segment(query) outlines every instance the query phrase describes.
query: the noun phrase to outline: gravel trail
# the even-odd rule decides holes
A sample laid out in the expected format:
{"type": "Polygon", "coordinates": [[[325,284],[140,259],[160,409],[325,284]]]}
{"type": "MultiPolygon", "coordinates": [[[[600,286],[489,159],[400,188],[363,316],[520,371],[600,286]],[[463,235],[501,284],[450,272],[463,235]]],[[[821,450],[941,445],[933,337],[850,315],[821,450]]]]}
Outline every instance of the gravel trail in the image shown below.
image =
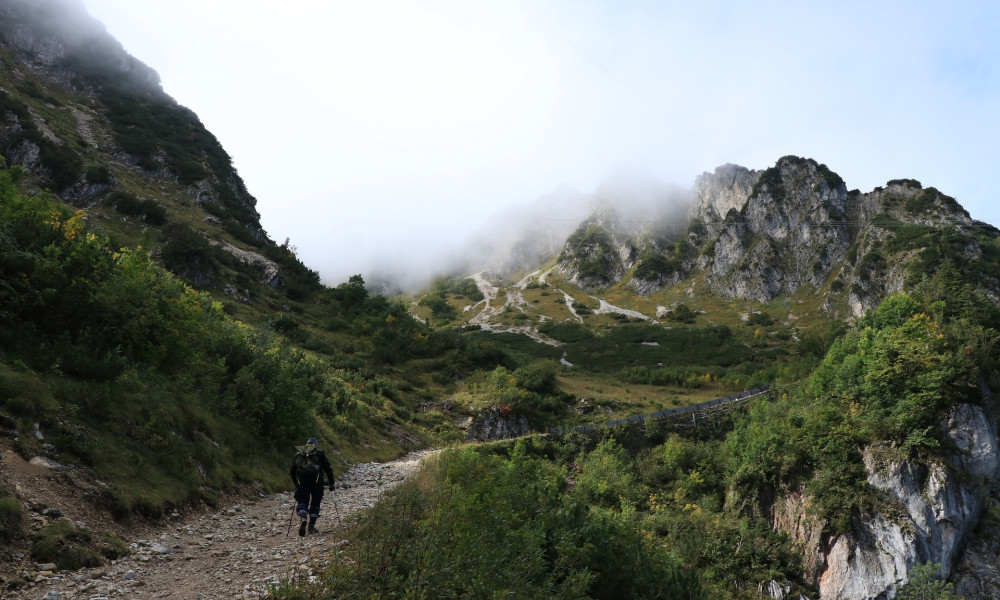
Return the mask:
{"type": "Polygon", "coordinates": [[[64,573],[52,573],[40,565],[33,565],[21,575],[35,581],[18,590],[4,590],[1,595],[12,600],[79,600],[128,598],[197,600],[265,598],[268,584],[293,574],[307,578],[343,544],[347,521],[359,510],[373,505],[381,494],[401,482],[416,470],[420,461],[433,451],[420,451],[387,463],[368,463],[355,466],[338,479],[336,492],[325,494],[318,527],[322,533],[301,538],[297,534],[297,519],[289,526],[294,501],[290,492],[242,499],[239,504],[229,504],[214,512],[186,517],[176,515],[170,525],[141,539],[129,540],[133,554],[103,567],[64,573]]]}

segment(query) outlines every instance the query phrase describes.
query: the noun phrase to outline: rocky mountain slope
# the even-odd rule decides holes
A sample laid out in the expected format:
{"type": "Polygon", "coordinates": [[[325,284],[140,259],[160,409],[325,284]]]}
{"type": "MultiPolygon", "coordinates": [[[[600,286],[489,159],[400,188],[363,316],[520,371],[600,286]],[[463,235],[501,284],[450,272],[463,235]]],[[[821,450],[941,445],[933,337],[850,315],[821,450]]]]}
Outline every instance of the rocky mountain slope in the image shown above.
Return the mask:
{"type": "Polygon", "coordinates": [[[262,229],[255,199],[247,190],[224,148],[192,112],[163,92],[157,72],[128,54],[85,9],[80,0],[1,0],[0,7],[0,152],[8,166],[20,166],[28,176],[25,183],[37,190],[49,189],[57,198],[87,211],[90,229],[114,236],[121,244],[147,244],[163,264],[199,287],[225,293],[245,305],[265,297],[298,296],[318,284],[318,276],[300,264],[287,245],[276,245],[262,229]]]}
{"type": "Polygon", "coordinates": [[[813,160],[787,156],[768,169],[758,171],[727,164],[699,177],[691,190],[687,214],[679,214],[675,206],[687,200],[682,193],[662,194],[660,207],[667,215],[651,213],[639,222],[626,220],[612,210],[595,211],[568,239],[558,259],[557,272],[586,290],[626,287],[646,296],[684,281],[704,283],[713,294],[765,303],[777,298],[804,294],[834,316],[858,317],[889,294],[900,291],[946,261],[961,265],[968,278],[995,297],[1000,287],[997,264],[997,229],[973,220],[955,200],[914,180],[894,180],[868,193],[850,190],[837,174],[813,160]]]}
{"type": "MultiPolygon", "coordinates": [[[[477,275],[487,301],[469,322],[491,330],[526,333],[541,342],[557,343],[543,335],[547,322],[564,321],[608,327],[607,322],[574,310],[585,304],[569,294],[576,289],[622,320],[667,321],[669,299],[684,298],[693,307],[717,305],[712,297],[738,300],[741,306],[795,306],[795,313],[813,312],[829,321],[855,320],[893,294],[911,291],[924,279],[945,269],[959,282],[969,285],[988,303],[996,304],[1000,283],[1000,230],[975,220],[953,199],[914,180],[894,180],[868,193],[850,190],[838,175],[814,160],[788,156],[762,172],[727,164],[699,177],[690,191],[661,189],[638,215],[606,201],[613,195],[602,189],[593,196],[591,214],[569,235],[560,252],[521,271],[525,276],[512,285],[494,276],[492,283],[477,275]],[[535,299],[524,300],[529,287],[553,290],[566,299],[567,316],[535,299]],[[507,304],[492,307],[489,299],[501,297],[506,285],[507,304]],[[502,325],[511,312],[526,317],[510,326],[502,325]],[[618,307],[604,299],[617,298],[618,307]]],[[[995,598],[1000,592],[996,569],[996,507],[1000,505],[1000,442],[997,437],[997,410],[990,390],[984,385],[977,404],[958,404],[938,425],[949,451],[930,462],[903,458],[894,444],[864,448],[864,469],[868,483],[880,498],[880,509],[855,515],[851,531],[831,534],[828,523],[816,518],[811,499],[799,489],[779,490],[766,506],[773,529],[788,533],[802,547],[805,578],[827,599],[893,599],[915,565],[934,563],[966,599],[995,598]]],[[[772,597],[784,597],[778,585],[772,597]]],[[[710,321],[723,315],[708,312],[710,321]]],[[[789,311],[786,323],[797,321],[789,311]]]]}
{"type": "MultiPolygon", "coordinates": [[[[476,277],[483,298],[444,322],[489,331],[518,331],[555,348],[562,344],[539,326],[568,323],[559,366],[574,368],[564,351],[573,337],[596,340],[589,328],[607,330],[624,323],[638,326],[700,322],[722,330],[727,322],[760,325],[740,330],[757,345],[731,343],[750,354],[789,352],[779,344],[809,332],[794,313],[813,312],[813,324],[858,318],[890,294],[903,291],[945,266],[995,304],[1000,295],[1000,231],[972,219],[954,199],[912,180],[894,180],[867,193],[851,190],[837,174],[815,160],[788,156],[763,171],[727,164],[699,177],[689,191],[648,181],[609,181],[591,197],[564,189],[489,228],[503,233],[482,242],[487,274],[476,277]],[[786,304],[780,316],[764,314],[773,303],[786,304]]],[[[61,200],[87,210],[88,227],[125,245],[149,242],[157,260],[193,284],[253,308],[284,311],[285,302],[301,299],[319,283],[316,274],[298,262],[290,248],[267,239],[254,203],[220,144],[192,114],[163,93],[154,71],[128,55],[74,0],[0,0],[0,154],[23,172],[22,184],[35,192],[47,188],[61,200]]],[[[996,533],[1000,460],[995,409],[985,392],[982,404],[959,404],[942,424],[950,454],[931,465],[910,461],[877,446],[864,449],[865,474],[889,509],[856,516],[854,530],[833,535],[811,517],[808,497],[799,489],[782,489],[768,508],[771,526],[801,541],[806,574],[826,598],[892,598],[913,564],[938,561],[969,599],[995,597],[998,591],[996,533]]],[[[257,525],[225,512],[228,540],[207,540],[207,521],[160,533],[185,548],[184,565],[213,560],[218,569],[188,569],[191,577],[213,576],[234,566],[213,552],[223,550],[231,561],[270,561],[265,551],[218,547],[235,539],[259,540],[279,534],[282,506],[261,507],[257,525]],[[238,526],[258,528],[243,538],[238,526]]],[[[71,579],[24,569],[39,585],[28,589],[83,593],[140,588],[144,580],[162,596],[164,587],[181,584],[123,562],[109,575],[113,583],[71,579]]],[[[621,343],[604,361],[628,347],[638,368],[663,368],[664,347],[644,337],[621,343]]],[[[135,537],[137,561],[169,564],[173,560],[152,555],[155,535],[135,537]]],[[[255,592],[265,569],[230,576],[235,594],[255,592]]],[[[64,476],[32,470],[40,493],[54,493],[64,476]]],[[[303,556],[275,546],[270,557],[289,569],[303,556]]],[[[355,352],[353,344],[315,347],[341,358],[355,352]]],[[[288,316],[281,331],[305,330],[309,325],[288,316]]],[[[348,325],[340,316],[326,321],[331,331],[348,325]]],[[[478,360],[492,369],[496,354],[483,353],[478,360]]],[[[378,402],[390,412],[397,407],[388,396],[378,402]]],[[[443,371],[440,379],[450,385],[458,376],[443,371]]],[[[39,524],[49,517],[36,510],[39,524]]]]}

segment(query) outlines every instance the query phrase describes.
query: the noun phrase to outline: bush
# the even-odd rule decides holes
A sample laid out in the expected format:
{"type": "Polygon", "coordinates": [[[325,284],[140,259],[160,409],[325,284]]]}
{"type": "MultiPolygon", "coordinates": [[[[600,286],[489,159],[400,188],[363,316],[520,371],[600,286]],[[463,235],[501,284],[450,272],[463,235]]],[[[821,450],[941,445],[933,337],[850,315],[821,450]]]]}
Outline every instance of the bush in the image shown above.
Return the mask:
{"type": "Polygon", "coordinates": [[[745,323],[748,326],[769,326],[773,325],[773,320],[768,313],[762,311],[760,312],[753,312],[745,323]]]}
{"type": "Polygon", "coordinates": [[[695,323],[696,318],[696,313],[686,305],[684,303],[680,303],[670,314],[668,318],[672,321],[687,324],[695,323]]]}
{"type": "Polygon", "coordinates": [[[956,598],[953,584],[942,579],[940,575],[942,567],[939,563],[928,563],[921,565],[913,565],[908,574],[908,582],[897,590],[896,600],[950,600],[956,598]]]}
{"type": "Polygon", "coordinates": [[[112,204],[116,212],[124,215],[140,217],[144,222],[153,225],[161,225],[165,223],[167,218],[167,211],[163,206],[153,200],[145,199],[140,199],[134,195],[123,192],[116,191],[109,197],[108,202],[112,204]]]}
{"type": "Polygon", "coordinates": [[[0,490],[0,542],[7,543],[18,538],[23,534],[24,526],[24,509],[20,502],[15,498],[4,495],[0,490]]]}
{"type": "Polygon", "coordinates": [[[111,171],[105,166],[101,165],[88,167],[86,171],[86,181],[91,184],[108,185],[111,183],[111,171]]]}
{"type": "Polygon", "coordinates": [[[635,502],[638,498],[638,481],[631,467],[631,462],[627,453],[617,442],[611,440],[600,443],[598,447],[579,461],[582,473],[578,479],[578,491],[589,503],[609,507],[617,507],[623,502],[635,502]]]}
{"type": "Polygon", "coordinates": [[[432,291],[422,298],[417,305],[427,307],[431,309],[433,318],[437,321],[442,323],[447,322],[457,317],[457,311],[448,302],[447,298],[440,291],[432,291]]]}
{"type": "Polygon", "coordinates": [[[584,325],[574,322],[561,322],[547,321],[539,327],[539,332],[544,334],[560,342],[569,343],[592,339],[596,336],[584,325]]]}
{"type": "Polygon", "coordinates": [[[556,390],[556,369],[551,363],[543,362],[539,362],[520,367],[514,372],[518,387],[537,393],[554,393],[556,390]]]}
{"type": "MultiPolygon", "coordinates": [[[[595,511],[559,491],[566,485],[560,472],[549,463],[527,456],[527,444],[519,440],[508,458],[488,454],[489,450],[447,451],[415,478],[394,489],[371,510],[361,515],[349,535],[353,543],[342,550],[350,559],[338,562],[320,582],[329,597],[360,598],[495,598],[500,596],[533,599],[564,598],[684,598],[694,600],[703,598],[696,576],[646,539],[629,518],[604,511],[595,511]]],[[[319,588],[291,584],[281,588],[274,598],[285,600],[312,598],[319,588]]]]}
{"type": "Polygon", "coordinates": [[[116,537],[105,534],[96,534],[87,528],[78,526],[68,519],[60,519],[41,529],[36,535],[31,551],[32,558],[38,563],[54,563],[59,570],[75,570],[87,567],[96,567],[104,564],[106,559],[117,559],[128,554],[127,545],[116,537]]]}
{"type": "Polygon", "coordinates": [[[165,266],[178,273],[183,273],[190,270],[196,269],[202,272],[214,270],[216,263],[213,250],[207,239],[186,225],[174,222],[163,230],[165,240],[161,252],[161,258],[165,266]]]}

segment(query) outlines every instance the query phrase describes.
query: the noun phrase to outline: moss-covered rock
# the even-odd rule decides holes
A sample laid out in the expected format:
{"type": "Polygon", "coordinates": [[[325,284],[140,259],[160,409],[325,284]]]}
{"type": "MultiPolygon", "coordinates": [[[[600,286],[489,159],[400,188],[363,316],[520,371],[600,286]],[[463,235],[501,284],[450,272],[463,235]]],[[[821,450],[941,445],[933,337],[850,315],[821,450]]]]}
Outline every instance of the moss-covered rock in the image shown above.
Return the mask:
{"type": "Polygon", "coordinates": [[[113,535],[92,532],[89,528],[79,526],[67,519],[59,519],[40,530],[35,536],[31,551],[32,558],[39,563],[53,563],[61,570],[76,570],[81,568],[101,566],[108,559],[116,559],[128,554],[127,544],[113,535]]]}

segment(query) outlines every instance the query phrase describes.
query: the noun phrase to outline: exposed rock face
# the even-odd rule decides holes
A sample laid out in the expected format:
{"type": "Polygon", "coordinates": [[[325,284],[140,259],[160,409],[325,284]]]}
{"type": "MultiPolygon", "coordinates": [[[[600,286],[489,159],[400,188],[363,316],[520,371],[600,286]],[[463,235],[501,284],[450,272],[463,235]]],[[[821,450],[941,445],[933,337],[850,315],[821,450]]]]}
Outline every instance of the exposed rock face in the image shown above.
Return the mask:
{"type": "Polygon", "coordinates": [[[256,252],[244,250],[225,242],[217,243],[226,251],[236,257],[239,261],[253,269],[257,273],[259,281],[263,284],[273,288],[277,287],[279,283],[279,269],[276,263],[256,252]]]}
{"type": "MultiPolygon", "coordinates": [[[[959,480],[942,465],[934,465],[928,469],[905,462],[890,465],[870,475],[869,482],[886,493],[899,507],[900,515],[877,515],[858,524],[852,535],[840,536],[833,544],[827,556],[827,568],[818,582],[822,598],[848,599],[895,598],[896,586],[908,581],[907,572],[913,565],[930,562],[943,564],[941,575],[949,576],[954,559],[962,550],[978,520],[981,504],[975,488],[959,480]]],[[[867,460],[870,472],[877,468],[867,460]]]]}
{"type": "Polygon", "coordinates": [[[613,212],[590,217],[569,237],[556,270],[569,280],[584,289],[590,290],[610,286],[621,280],[637,258],[637,250],[628,234],[621,231],[617,216],[613,212]]]}
{"type": "MultiPolygon", "coordinates": [[[[993,496],[986,498],[987,507],[995,514],[1000,502],[997,495],[1000,490],[1000,449],[997,444],[998,437],[995,419],[991,419],[989,412],[962,405],[948,424],[949,435],[955,442],[960,452],[955,457],[955,467],[964,469],[981,488],[989,488],[993,496]]],[[[983,600],[1000,598],[1000,528],[994,515],[992,522],[976,531],[975,535],[954,566],[955,590],[958,596],[970,600],[983,600]]]]}
{"type": "Polygon", "coordinates": [[[1000,598],[1000,526],[992,525],[979,531],[955,566],[954,582],[956,595],[967,600],[988,600],[1000,598]]]}
{"type": "MultiPolygon", "coordinates": [[[[662,190],[641,202],[629,204],[629,194],[621,186],[599,190],[594,211],[566,241],[556,271],[588,291],[623,284],[644,295],[701,276],[716,295],[766,302],[784,294],[794,294],[805,285],[822,296],[819,306],[826,311],[846,309],[848,316],[858,318],[888,295],[906,288],[941,262],[940,246],[945,235],[957,234],[966,238],[963,260],[976,261],[985,256],[972,232],[990,227],[972,221],[967,212],[952,199],[913,180],[893,180],[869,193],[849,192],[841,177],[817,161],[788,155],[761,172],[728,163],[698,177],[690,193],[662,190]],[[688,203],[683,211],[671,210],[672,203],[682,199],[688,203]]],[[[1000,297],[1000,281],[984,281],[982,287],[993,297],[1000,297]]]]}
{"type": "Polygon", "coordinates": [[[532,432],[526,417],[512,414],[504,414],[498,407],[494,406],[475,416],[466,433],[466,439],[472,441],[492,441],[522,436],[532,432]]]}
{"type": "Polygon", "coordinates": [[[752,191],[762,172],[727,163],[715,169],[714,174],[704,173],[697,178],[694,185],[695,197],[691,209],[691,218],[713,224],[721,222],[731,211],[742,212],[752,191]]]}
{"type": "Polygon", "coordinates": [[[717,293],[765,302],[782,293],[793,293],[804,283],[819,288],[824,283],[835,265],[843,259],[852,240],[845,219],[848,209],[848,194],[843,181],[824,166],[810,160],[785,157],[772,168],[760,173],[731,165],[718,168],[715,173],[702,175],[696,185],[696,200],[693,209],[694,218],[704,222],[707,230],[715,235],[714,255],[705,257],[701,263],[710,269],[709,281],[717,293]]]}
{"type": "Polygon", "coordinates": [[[641,261],[640,248],[647,248],[659,252],[672,248],[675,241],[682,238],[688,222],[689,191],[655,182],[647,178],[630,176],[613,179],[604,183],[595,194],[593,212],[565,242],[557,267],[558,272],[574,283],[587,290],[605,287],[630,279],[631,285],[642,293],[679,280],[676,273],[666,273],[650,278],[631,278],[627,275],[641,261]]]}
{"type": "Polygon", "coordinates": [[[956,569],[960,572],[958,578],[967,600],[998,597],[991,592],[1000,588],[999,568],[980,569],[980,565],[995,561],[1000,544],[989,538],[977,538],[965,552],[979,520],[984,500],[1000,481],[1000,441],[994,421],[983,407],[965,404],[957,407],[942,425],[957,449],[945,462],[923,465],[908,461],[879,464],[878,451],[866,450],[865,457],[869,483],[884,493],[894,509],[859,520],[851,533],[824,540],[821,536],[821,525],[805,516],[807,500],[799,494],[787,494],[773,505],[773,521],[776,528],[787,532],[803,545],[805,576],[814,580],[824,600],[893,600],[897,587],[908,581],[908,571],[915,565],[929,562],[942,564],[942,576],[947,577],[956,569]]]}
{"type": "Polygon", "coordinates": [[[800,491],[788,491],[777,498],[772,507],[772,524],[776,530],[785,532],[801,546],[803,559],[803,577],[809,581],[817,581],[823,570],[825,558],[825,540],[823,534],[823,521],[810,515],[808,510],[809,498],[800,491]]]}

